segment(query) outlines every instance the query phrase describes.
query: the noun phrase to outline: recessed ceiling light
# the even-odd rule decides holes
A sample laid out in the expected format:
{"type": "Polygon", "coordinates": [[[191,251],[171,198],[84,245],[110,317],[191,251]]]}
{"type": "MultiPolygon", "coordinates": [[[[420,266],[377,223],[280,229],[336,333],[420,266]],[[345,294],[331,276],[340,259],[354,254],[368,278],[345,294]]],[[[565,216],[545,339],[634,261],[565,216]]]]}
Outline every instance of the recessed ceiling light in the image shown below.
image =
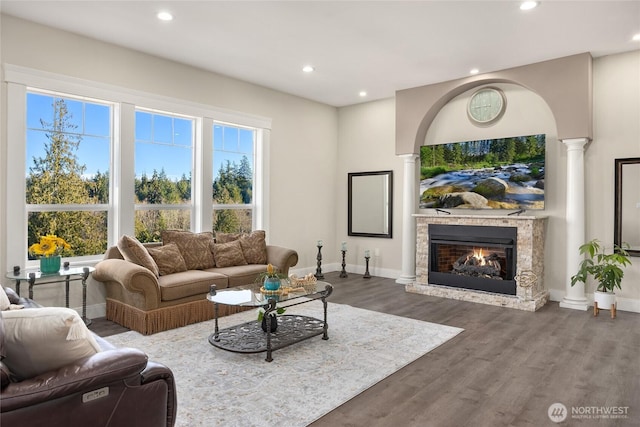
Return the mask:
{"type": "Polygon", "coordinates": [[[640,33],[636,34],[632,37],[633,42],[634,41],[640,41],[640,33]]]}
{"type": "Polygon", "coordinates": [[[472,75],[475,75],[479,73],[479,69],[478,68],[474,68],[470,70],[470,74],[472,75]]]}
{"type": "Polygon", "coordinates": [[[162,11],[157,13],[157,18],[162,21],[169,21],[173,20],[173,16],[170,12],[164,11],[162,11]]]}
{"type": "Polygon", "coordinates": [[[530,10],[536,8],[539,4],[539,2],[537,1],[523,1],[520,6],[520,9],[523,10],[530,10]]]}
{"type": "Polygon", "coordinates": [[[302,71],[306,73],[310,73],[314,71],[314,67],[310,65],[307,65],[302,68],[302,71]]]}
{"type": "Polygon", "coordinates": [[[367,96],[367,92],[365,91],[360,91],[359,94],[360,97],[365,97],[367,96]]]}

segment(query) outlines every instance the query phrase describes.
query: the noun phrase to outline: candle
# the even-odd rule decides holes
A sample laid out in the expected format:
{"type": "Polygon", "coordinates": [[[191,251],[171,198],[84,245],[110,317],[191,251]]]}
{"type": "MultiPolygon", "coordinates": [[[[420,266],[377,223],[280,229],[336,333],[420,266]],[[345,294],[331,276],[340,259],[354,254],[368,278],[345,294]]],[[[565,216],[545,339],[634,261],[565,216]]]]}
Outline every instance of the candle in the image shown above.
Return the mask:
{"type": "Polygon", "coordinates": [[[369,250],[365,250],[365,257],[368,258],[370,257],[370,252],[369,250]]]}
{"type": "Polygon", "coordinates": [[[317,246],[320,247],[324,246],[323,245],[323,244],[322,240],[318,240],[317,242],[317,246]]]}
{"type": "Polygon", "coordinates": [[[347,251],[347,246],[346,242],[342,242],[341,246],[341,250],[343,251],[347,251]]]}

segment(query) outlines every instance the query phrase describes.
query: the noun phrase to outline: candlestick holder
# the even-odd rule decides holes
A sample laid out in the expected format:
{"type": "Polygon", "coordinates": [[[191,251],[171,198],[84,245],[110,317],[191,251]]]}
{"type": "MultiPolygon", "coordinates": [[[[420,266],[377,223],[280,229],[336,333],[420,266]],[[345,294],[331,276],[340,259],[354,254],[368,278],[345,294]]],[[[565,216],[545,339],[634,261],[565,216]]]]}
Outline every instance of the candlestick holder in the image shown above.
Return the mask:
{"type": "Polygon", "coordinates": [[[346,251],[347,250],[342,250],[342,270],[339,277],[342,278],[347,278],[348,276],[348,275],[345,269],[346,265],[345,259],[346,251]]]}
{"type": "Polygon", "coordinates": [[[371,276],[369,272],[369,264],[370,256],[365,256],[366,267],[365,272],[363,276],[363,278],[371,278],[371,276]]]}
{"type": "Polygon", "coordinates": [[[321,263],[322,261],[322,256],[321,252],[322,246],[318,245],[317,264],[316,272],[315,275],[316,279],[324,279],[324,275],[322,273],[321,263]]]}

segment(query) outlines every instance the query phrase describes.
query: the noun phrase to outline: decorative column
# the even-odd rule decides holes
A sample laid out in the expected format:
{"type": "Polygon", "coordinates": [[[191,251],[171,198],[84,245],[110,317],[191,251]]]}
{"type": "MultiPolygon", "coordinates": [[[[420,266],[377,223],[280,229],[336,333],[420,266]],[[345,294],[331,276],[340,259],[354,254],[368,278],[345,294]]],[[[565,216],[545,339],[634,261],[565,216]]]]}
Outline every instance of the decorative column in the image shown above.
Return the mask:
{"type": "Polygon", "coordinates": [[[566,275],[565,279],[566,295],[560,303],[560,307],[581,310],[587,310],[589,303],[585,295],[585,285],[579,282],[575,286],[571,286],[571,278],[578,269],[583,258],[580,254],[578,249],[585,241],[585,185],[584,162],[584,147],[588,141],[587,137],[561,140],[567,147],[567,176],[566,209],[566,275]]]}
{"type": "Polygon", "coordinates": [[[400,155],[404,160],[403,192],[402,231],[402,273],[395,283],[404,284],[409,284],[415,281],[416,275],[415,276],[416,267],[415,263],[416,257],[416,238],[415,219],[412,215],[416,212],[416,200],[417,196],[416,189],[416,183],[417,179],[416,172],[416,160],[419,158],[417,154],[400,155]]]}

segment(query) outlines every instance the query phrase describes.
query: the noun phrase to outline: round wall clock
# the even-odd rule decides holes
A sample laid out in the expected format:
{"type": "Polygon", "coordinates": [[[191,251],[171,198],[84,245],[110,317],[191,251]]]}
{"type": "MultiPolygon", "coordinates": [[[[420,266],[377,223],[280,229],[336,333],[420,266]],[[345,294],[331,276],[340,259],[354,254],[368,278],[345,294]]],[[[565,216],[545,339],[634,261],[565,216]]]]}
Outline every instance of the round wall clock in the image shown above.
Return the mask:
{"type": "Polygon", "coordinates": [[[499,89],[490,87],[486,87],[478,90],[471,95],[467,108],[467,112],[470,119],[473,123],[481,125],[487,125],[495,122],[504,114],[506,107],[506,99],[504,93],[499,89]]]}

